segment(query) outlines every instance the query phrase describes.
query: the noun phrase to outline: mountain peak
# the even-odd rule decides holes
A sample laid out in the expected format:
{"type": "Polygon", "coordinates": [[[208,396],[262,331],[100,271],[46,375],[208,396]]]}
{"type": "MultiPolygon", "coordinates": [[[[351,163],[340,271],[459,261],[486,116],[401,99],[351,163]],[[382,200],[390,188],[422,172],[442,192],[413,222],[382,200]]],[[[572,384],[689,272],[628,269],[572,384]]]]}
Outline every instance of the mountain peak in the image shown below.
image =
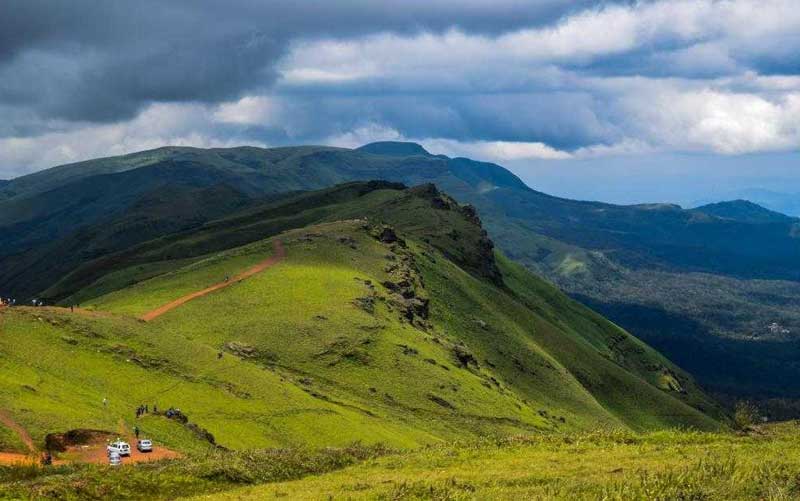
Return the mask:
{"type": "Polygon", "coordinates": [[[420,155],[429,156],[431,155],[424,147],[417,143],[411,142],[389,141],[381,141],[367,144],[357,149],[359,151],[379,155],[402,156],[411,156],[420,155]]]}
{"type": "Polygon", "coordinates": [[[741,199],[726,201],[704,205],[693,210],[722,218],[754,223],[779,222],[784,222],[792,218],[781,213],[770,210],[762,206],[747,200],[741,199]]]}

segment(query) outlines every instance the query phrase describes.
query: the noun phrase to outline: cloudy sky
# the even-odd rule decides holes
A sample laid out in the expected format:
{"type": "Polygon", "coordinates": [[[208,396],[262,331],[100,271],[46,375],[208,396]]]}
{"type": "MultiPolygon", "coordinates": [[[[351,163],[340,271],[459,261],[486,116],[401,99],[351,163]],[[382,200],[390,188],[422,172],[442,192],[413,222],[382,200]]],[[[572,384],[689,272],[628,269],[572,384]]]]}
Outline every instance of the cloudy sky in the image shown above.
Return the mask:
{"type": "Polygon", "coordinates": [[[433,152],[494,161],[512,168],[533,187],[561,195],[624,202],[667,200],[685,203],[754,187],[800,193],[800,10],[797,0],[582,1],[570,0],[408,0],[393,2],[358,0],[157,0],[115,1],[78,0],[2,0],[0,12],[0,180],[58,164],[173,144],[201,146],[328,144],[351,147],[382,138],[419,141],[433,152]]]}

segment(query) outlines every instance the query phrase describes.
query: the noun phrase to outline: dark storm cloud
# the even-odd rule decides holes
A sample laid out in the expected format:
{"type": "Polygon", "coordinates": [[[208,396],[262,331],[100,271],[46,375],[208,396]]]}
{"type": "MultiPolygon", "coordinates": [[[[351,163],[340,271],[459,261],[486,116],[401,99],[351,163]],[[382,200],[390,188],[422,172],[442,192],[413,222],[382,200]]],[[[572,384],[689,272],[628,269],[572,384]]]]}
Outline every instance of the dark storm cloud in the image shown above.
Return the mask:
{"type": "Polygon", "coordinates": [[[274,81],[273,64],[285,51],[290,40],[309,37],[345,37],[390,30],[409,33],[421,30],[442,30],[456,26],[473,32],[492,33],[550,22],[591,2],[543,0],[534,3],[511,0],[489,3],[473,1],[409,1],[393,4],[363,0],[332,2],[290,1],[230,1],[190,0],[169,2],[141,0],[131,2],[75,0],[64,2],[33,0],[6,0],[0,8],[0,102],[27,106],[45,117],[103,122],[130,118],[149,102],[216,102],[231,99],[253,89],[268,86],[274,81]]]}

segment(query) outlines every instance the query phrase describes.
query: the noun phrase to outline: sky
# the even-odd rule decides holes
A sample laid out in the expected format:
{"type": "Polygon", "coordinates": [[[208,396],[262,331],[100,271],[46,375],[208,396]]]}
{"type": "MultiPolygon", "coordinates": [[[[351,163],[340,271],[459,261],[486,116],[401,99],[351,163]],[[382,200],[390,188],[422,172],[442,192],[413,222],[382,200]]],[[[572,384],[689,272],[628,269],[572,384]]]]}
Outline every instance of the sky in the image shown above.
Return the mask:
{"type": "Polygon", "coordinates": [[[0,12],[0,179],[12,178],[55,165],[168,145],[215,146],[317,144],[353,147],[377,140],[419,141],[431,152],[496,162],[510,168],[534,188],[558,195],[623,203],[666,201],[690,204],[756,189],[800,194],[800,9],[797,0],[700,0],[604,1],[572,0],[409,0],[388,3],[365,0],[179,0],[95,1],[2,0],[0,12]]]}

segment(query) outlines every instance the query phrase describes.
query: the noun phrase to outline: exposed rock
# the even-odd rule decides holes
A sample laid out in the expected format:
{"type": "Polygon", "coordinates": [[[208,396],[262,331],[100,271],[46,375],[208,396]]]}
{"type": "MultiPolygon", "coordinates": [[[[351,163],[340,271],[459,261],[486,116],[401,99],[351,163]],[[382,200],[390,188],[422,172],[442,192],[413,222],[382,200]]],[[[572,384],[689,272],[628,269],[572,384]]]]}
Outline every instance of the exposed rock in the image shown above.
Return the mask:
{"type": "Polygon", "coordinates": [[[453,355],[458,365],[463,368],[469,368],[471,367],[476,369],[480,367],[477,360],[474,356],[465,346],[461,345],[455,345],[452,349],[453,355]]]}
{"type": "Polygon", "coordinates": [[[90,429],[75,429],[62,433],[51,433],[45,436],[45,449],[49,451],[58,452],[62,452],[66,451],[67,447],[78,445],[84,445],[97,442],[102,442],[112,438],[113,433],[107,431],[90,429]]]}
{"type": "Polygon", "coordinates": [[[443,407],[451,410],[455,410],[456,408],[454,405],[443,398],[433,394],[428,394],[427,396],[429,400],[443,407]]]}

